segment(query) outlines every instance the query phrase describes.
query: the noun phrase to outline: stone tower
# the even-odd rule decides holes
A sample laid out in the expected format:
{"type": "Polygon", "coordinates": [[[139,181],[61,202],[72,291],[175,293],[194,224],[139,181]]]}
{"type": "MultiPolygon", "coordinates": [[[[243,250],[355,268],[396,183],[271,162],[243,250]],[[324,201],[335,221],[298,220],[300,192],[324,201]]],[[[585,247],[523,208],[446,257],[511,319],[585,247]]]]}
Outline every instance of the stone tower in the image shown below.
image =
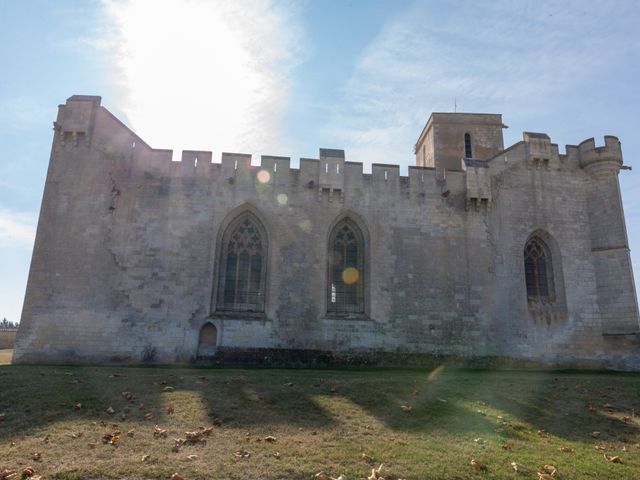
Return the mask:
{"type": "Polygon", "coordinates": [[[613,136],[605,136],[605,147],[596,147],[593,138],[583,141],[578,147],[580,165],[590,176],[588,196],[588,206],[590,219],[592,248],[595,269],[598,300],[603,325],[603,335],[608,336],[624,336],[638,331],[637,303],[628,242],[618,179],[618,174],[623,164],[621,148],[618,138],[613,136]]]}

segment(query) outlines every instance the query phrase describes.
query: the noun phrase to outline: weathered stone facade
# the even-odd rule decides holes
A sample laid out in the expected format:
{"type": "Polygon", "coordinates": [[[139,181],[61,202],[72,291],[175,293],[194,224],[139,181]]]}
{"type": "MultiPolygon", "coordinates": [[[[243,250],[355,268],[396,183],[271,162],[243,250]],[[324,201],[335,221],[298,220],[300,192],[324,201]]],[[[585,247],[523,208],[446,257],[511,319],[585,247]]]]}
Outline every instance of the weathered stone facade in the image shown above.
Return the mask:
{"type": "Polygon", "coordinates": [[[561,154],[546,134],[524,133],[524,140],[504,150],[501,115],[434,113],[416,143],[416,166],[400,177],[398,166],[373,164],[371,174],[363,174],[362,164],[344,161],[344,151],[320,149],[320,159],[300,159],[300,169],[291,169],[289,158],[263,156],[259,166],[252,166],[250,154],[223,154],[221,163],[212,163],[211,152],[183,151],[181,162],[171,162],[172,151],[153,149],[106,110],[98,97],[73,96],[60,106],[24,306],[14,357],[14,362],[188,362],[200,358],[263,358],[285,352],[348,358],[456,358],[470,363],[499,358],[534,364],[640,369],[640,344],[638,310],[617,175],[623,166],[619,140],[608,135],[602,148],[589,139],[561,154]],[[345,226],[354,247],[345,247],[355,278],[335,278],[336,227],[345,226]],[[238,231],[253,236],[252,253],[233,253],[238,231]],[[337,298],[351,309],[333,307],[337,298]],[[537,257],[524,257],[537,247],[537,257]]]}

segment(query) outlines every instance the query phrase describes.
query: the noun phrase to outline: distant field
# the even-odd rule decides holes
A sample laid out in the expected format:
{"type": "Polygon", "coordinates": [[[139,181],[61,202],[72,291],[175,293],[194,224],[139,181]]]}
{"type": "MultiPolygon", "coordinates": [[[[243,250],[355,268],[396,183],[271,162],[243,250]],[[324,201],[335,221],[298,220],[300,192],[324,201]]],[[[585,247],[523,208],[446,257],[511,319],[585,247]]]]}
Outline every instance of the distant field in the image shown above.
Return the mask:
{"type": "Polygon", "coordinates": [[[0,365],[6,365],[11,363],[12,353],[13,355],[13,350],[11,349],[0,349],[0,365]]]}
{"type": "Polygon", "coordinates": [[[5,468],[21,471],[29,466],[45,478],[168,478],[175,472],[184,478],[241,479],[311,479],[319,472],[349,480],[369,477],[372,467],[384,463],[380,476],[390,479],[537,479],[545,464],[558,470],[553,479],[639,479],[640,472],[640,375],[611,373],[438,370],[306,370],[174,368],[48,367],[7,365],[0,368],[0,460],[0,472],[5,468]],[[604,460],[606,456],[619,458],[621,463],[604,460]]]}

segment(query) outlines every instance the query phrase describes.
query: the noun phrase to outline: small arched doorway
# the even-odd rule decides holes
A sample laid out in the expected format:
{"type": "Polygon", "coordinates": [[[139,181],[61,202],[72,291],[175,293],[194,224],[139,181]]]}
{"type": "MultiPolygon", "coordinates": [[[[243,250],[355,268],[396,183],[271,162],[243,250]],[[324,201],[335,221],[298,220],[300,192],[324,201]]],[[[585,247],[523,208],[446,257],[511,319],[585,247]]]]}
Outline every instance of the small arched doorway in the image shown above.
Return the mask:
{"type": "Polygon", "coordinates": [[[211,356],[215,355],[217,343],[217,328],[211,323],[206,323],[200,331],[199,338],[197,356],[200,357],[204,357],[211,356]]]}

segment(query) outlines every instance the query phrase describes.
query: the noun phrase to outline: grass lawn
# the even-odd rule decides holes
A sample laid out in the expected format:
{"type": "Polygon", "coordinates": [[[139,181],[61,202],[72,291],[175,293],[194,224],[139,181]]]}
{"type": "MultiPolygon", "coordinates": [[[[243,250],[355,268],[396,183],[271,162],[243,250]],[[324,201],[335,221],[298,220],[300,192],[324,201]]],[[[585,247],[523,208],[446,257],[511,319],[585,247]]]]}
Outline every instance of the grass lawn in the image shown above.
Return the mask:
{"type": "Polygon", "coordinates": [[[13,355],[13,350],[11,349],[0,349],[0,365],[7,365],[11,363],[12,353],[13,355]]]}
{"type": "Polygon", "coordinates": [[[380,474],[388,479],[538,479],[537,471],[546,464],[556,467],[555,479],[640,479],[640,382],[640,374],[565,372],[479,371],[442,368],[434,370],[285,370],[271,369],[14,366],[0,366],[0,432],[0,468],[19,471],[30,465],[42,478],[167,478],[176,472],[185,479],[312,479],[317,472],[350,480],[369,477],[373,465],[385,464],[380,474]],[[469,464],[474,458],[487,468],[477,470],[469,464]],[[621,463],[606,461],[604,455],[619,456],[621,463]]]}

